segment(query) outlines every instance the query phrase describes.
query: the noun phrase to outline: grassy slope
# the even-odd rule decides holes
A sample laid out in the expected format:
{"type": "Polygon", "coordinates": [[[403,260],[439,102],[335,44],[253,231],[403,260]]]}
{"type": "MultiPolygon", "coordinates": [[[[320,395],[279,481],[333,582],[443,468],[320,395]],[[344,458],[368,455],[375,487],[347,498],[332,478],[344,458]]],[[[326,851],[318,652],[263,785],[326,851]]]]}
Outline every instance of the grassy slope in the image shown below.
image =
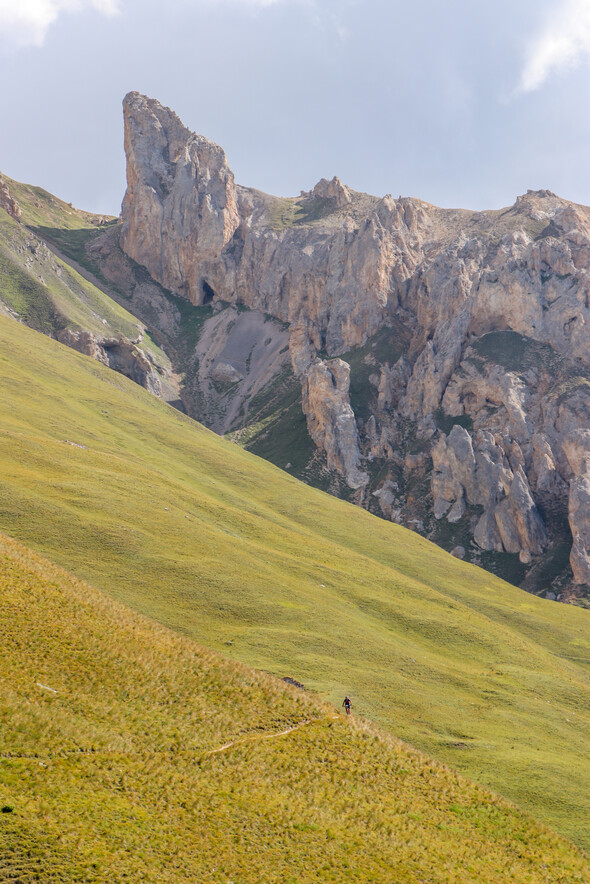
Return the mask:
{"type": "Polygon", "coordinates": [[[125,336],[136,339],[142,327],[135,318],[66,264],[54,256],[34,234],[4,213],[0,211],[0,300],[21,317],[29,325],[46,334],[54,334],[64,328],[85,329],[103,336],[125,336]]]}
{"type": "Polygon", "coordinates": [[[62,229],[80,229],[116,221],[113,216],[98,215],[75,208],[72,204],[67,203],[40,187],[30,185],[13,180],[7,176],[3,176],[13,197],[21,210],[21,221],[29,226],[58,227],[62,229]]]}
{"type": "MultiPolygon", "coordinates": [[[[152,354],[160,365],[170,368],[170,360],[146,332],[141,322],[99,288],[84,278],[71,266],[49,251],[42,240],[47,239],[83,265],[89,264],[84,249],[85,242],[104,231],[104,223],[111,224],[118,220],[78,210],[40,188],[16,182],[5,177],[13,197],[17,200],[22,213],[19,223],[0,209],[0,302],[32,328],[53,337],[64,328],[90,331],[102,337],[141,339],[141,347],[152,354]]],[[[89,269],[100,277],[99,269],[89,265],[89,269]]]]}
{"type": "Polygon", "coordinates": [[[0,802],[14,810],[0,815],[0,881],[96,881],[303,882],[307,881],[486,882],[584,882],[590,874],[590,863],[570,845],[500,800],[372,728],[339,716],[317,699],[285,687],[265,675],[224,660],[122,607],[0,534],[0,580],[3,590],[0,741],[0,802]],[[274,739],[265,738],[291,727],[299,728],[274,739]],[[231,741],[239,741],[222,752],[211,752],[231,741]]]}
{"type": "Polygon", "coordinates": [[[295,677],[337,702],[350,690],[356,710],[503,794],[581,844],[590,846],[586,824],[590,805],[590,692],[588,612],[536,599],[449,555],[416,535],[308,487],[191,422],[117,374],[9,320],[0,320],[0,527],[107,592],[177,630],[259,668],[295,677]]]}

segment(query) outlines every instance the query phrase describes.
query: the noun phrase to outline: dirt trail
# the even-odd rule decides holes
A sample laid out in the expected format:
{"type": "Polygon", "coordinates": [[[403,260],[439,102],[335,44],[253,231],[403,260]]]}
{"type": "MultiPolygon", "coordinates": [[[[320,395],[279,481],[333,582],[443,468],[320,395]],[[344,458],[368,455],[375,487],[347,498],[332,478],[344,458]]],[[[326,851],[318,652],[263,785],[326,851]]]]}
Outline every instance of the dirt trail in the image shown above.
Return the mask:
{"type": "MultiPolygon", "coordinates": [[[[78,757],[88,755],[95,757],[116,755],[120,756],[135,757],[160,754],[169,754],[171,749],[140,750],[136,752],[129,752],[113,750],[98,750],[82,748],[59,750],[53,753],[35,754],[11,752],[0,752],[0,758],[6,759],[33,760],[41,764],[46,761],[72,756],[78,757]]],[[[202,752],[198,751],[190,751],[196,757],[206,757],[223,752],[233,747],[244,743],[278,738],[312,724],[327,720],[332,721],[337,720],[340,716],[336,714],[329,716],[322,716],[318,718],[309,719],[276,733],[251,733],[213,749],[202,752]]]]}
{"type": "MultiPolygon", "coordinates": [[[[232,747],[243,743],[266,739],[266,740],[273,739],[284,736],[292,732],[300,729],[308,725],[324,720],[325,717],[310,719],[288,728],[280,732],[268,734],[251,734],[233,741],[227,743],[217,748],[208,751],[205,755],[211,755],[223,752],[232,747]]],[[[336,720],[339,715],[329,716],[329,720],[336,720]]]]}

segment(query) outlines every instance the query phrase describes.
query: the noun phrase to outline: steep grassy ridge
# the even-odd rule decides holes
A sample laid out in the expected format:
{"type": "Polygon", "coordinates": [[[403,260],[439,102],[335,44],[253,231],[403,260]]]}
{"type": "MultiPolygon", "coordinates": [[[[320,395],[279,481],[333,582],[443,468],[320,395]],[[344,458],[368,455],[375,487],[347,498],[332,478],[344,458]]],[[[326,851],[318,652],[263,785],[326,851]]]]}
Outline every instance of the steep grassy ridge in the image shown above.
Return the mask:
{"type": "MultiPolygon", "coordinates": [[[[101,278],[100,269],[90,265],[85,250],[86,245],[106,229],[119,221],[113,216],[98,215],[78,209],[41,188],[12,180],[6,176],[2,176],[9,188],[10,194],[17,202],[20,212],[19,220],[34,236],[50,242],[70,258],[91,269],[97,277],[101,278]]],[[[97,297],[108,303],[108,299],[100,291],[97,297]]]]}
{"type": "Polygon", "coordinates": [[[142,330],[142,326],[134,317],[54,255],[32,232],[0,210],[0,304],[4,304],[30,326],[48,335],[54,335],[64,328],[83,329],[105,336],[126,336],[134,340],[142,330]]]}
{"type": "Polygon", "coordinates": [[[0,323],[0,527],[107,592],[169,626],[255,667],[297,678],[337,702],[350,690],[355,708],[413,744],[446,761],[508,797],[581,844],[589,846],[587,823],[590,806],[590,645],[588,612],[536,599],[449,555],[416,535],[308,487],[191,422],[117,374],[5,318],[0,323]]]}
{"type": "Polygon", "coordinates": [[[73,258],[83,247],[84,239],[101,233],[104,218],[74,209],[41,189],[8,180],[12,195],[17,197],[22,213],[19,222],[0,209],[0,313],[7,313],[46,335],[57,337],[66,329],[93,333],[99,342],[112,345],[123,338],[141,343],[141,348],[162,375],[164,397],[175,399],[175,389],[170,393],[167,380],[171,371],[170,360],[151,338],[143,323],[50,250],[38,233],[61,246],[60,239],[67,239],[73,258]]]}
{"type": "Polygon", "coordinates": [[[0,813],[0,881],[193,882],[450,882],[584,882],[590,875],[589,862],[571,845],[489,793],[364,724],[336,716],[330,707],[261,673],[224,660],[126,609],[0,534],[1,640],[0,803],[11,812],[0,813]]]}
{"type": "Polygon", "coordinates": [[[71,203],[67,203],[40,187],[19,182],[12,179],[7,176],[3,176],[12,196],[16,201],[21,211],[21,221],[31,227],[39,226],[73,230],[100,226],[118,220],[113,216],[99,215],[75,208],[71,203]]]}

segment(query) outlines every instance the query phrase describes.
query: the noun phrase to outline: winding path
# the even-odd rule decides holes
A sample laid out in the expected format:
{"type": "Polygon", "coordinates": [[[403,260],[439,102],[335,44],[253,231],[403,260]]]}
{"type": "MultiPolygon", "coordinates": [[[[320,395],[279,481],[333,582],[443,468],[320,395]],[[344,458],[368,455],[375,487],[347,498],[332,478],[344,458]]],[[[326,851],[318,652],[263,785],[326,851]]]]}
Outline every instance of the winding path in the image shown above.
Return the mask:
{"type": "MultiPolygon", "coordinates": [[[[59,750],[52,753],[36,753],[0,752],[0,758],[7,759],[34,760],[42,764],[45,760],[58,759],[70,756],[78,757],[88,755],[96,756],[119,755],[128,757],[161,754],[167,754],[171,751],[167,749],[141,750],[136,752],[128,752],[113,750],[98,750],[79,748],[59,750]]],[[[315,723],[327,720],[334,721],[342,717],[336,714],[329,716],[323,716],[306,720],[279,732],[273,733],[251,733],[213,749],[202,751],[194,750],[190,753],[198,757],[208,757],[225,751],[235,746],[250,742],[274,739],[281,737],[315,723]]]]}
{"type": "MultiPolygon", "coordinates": [[[[308,725],[324,720],[326,717],[324,716],[320,718],[309,719],[288,728],[280,732],[268,734],[267,733],[257,734],[251,734],[233,741],[227,743],[219,747],[205,753],[205,755],[211,755],[220,753],[232,747],[243,743],[266,739],[266,740],[273,739],[284,736],[292,732],[303,728],[308,725]]],[[[333,715],[328,717],[329,721],[338,719],[339,715],[333,715]]]]}

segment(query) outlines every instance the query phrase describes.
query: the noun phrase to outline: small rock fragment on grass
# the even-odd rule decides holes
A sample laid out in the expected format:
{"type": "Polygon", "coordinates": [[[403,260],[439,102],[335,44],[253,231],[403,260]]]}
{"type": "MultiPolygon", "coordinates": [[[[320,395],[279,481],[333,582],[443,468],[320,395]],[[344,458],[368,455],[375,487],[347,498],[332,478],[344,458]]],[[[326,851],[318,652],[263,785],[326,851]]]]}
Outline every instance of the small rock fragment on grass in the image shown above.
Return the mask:
{"type": "Polygon", "coordinates": [[[295,679],[287,676],[282,678],[282,681],[289,684],[302,690],[306,690],[303,684],[295,679]]]}

